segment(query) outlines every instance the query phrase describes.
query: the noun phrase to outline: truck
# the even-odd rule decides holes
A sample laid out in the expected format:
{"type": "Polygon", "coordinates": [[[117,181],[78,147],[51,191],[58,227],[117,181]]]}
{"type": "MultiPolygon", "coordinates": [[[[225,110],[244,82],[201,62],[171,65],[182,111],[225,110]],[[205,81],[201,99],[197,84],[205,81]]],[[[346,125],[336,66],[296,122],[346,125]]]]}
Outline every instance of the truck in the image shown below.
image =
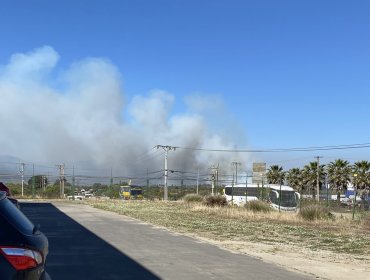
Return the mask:
{"type": "Polygon", "coordinates": [[[141,186],[135,185],[133,185],[129,184],[131,185],[120,186],[120,190],[119,193],[120,197],[124,200],[142,200],[143,198],[143,190],[141,186]]]}

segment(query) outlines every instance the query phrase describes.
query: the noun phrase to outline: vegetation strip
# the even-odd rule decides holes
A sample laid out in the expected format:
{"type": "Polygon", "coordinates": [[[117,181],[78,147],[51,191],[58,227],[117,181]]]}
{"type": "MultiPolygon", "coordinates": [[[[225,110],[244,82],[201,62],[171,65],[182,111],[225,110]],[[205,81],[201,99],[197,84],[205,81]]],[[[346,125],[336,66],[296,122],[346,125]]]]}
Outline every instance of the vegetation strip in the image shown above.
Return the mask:
{"type": "Polygon", "coordinates": [[[350,218],[338,217],[340,218],[308,221],[304,220],[298,215],[294,213],[264,212],[256,212],[240,207],[209,207],[196,203],[152,201],[86,200],[87,204],[100,209],[111,211],[138,219],[156,225],[165,227],[178,232],[196,234],[200,237],[208,238],[218,241],[238,241],[255,242],[273,245],[286,244],[312,250],[325,250],[337,253],[344,253],[358,256],[370,254],[370,217],[368,213],[353,222],[350,218]]]}

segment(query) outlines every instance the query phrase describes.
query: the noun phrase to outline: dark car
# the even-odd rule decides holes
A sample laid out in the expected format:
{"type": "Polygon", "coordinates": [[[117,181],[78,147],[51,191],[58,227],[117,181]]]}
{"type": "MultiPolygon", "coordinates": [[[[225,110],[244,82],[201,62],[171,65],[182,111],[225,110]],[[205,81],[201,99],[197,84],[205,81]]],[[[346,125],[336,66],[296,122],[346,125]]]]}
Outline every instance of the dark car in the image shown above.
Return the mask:
{"type": "Polygon", "coordinates": [[[19,204],[18,200],[12,197],[12,194],[10,190],[4,183],[0,182],[0,191],[1,191],[5,192],[8,198],[13,204],[17,206],[17,208],[20,208],[20,204],[19,204]]]}
{"type": "Polygon", "coordinates": [[[39,231],[39,226],[35,226],[7,197],[6,193],[0,191],[0,279],[6,279],[45,280],[50,278],[45,269],[46,265],[46,260],[48,253],[48,240],[44,234],[39,231]]]}

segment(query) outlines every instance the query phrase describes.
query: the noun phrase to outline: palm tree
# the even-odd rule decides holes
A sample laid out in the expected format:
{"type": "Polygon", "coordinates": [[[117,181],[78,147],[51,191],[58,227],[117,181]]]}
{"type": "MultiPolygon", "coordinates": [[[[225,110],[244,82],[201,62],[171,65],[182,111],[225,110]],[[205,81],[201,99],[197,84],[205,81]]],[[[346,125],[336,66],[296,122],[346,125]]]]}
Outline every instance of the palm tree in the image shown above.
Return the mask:
{"type": "Polygon", "coordinates": [[[348,161],[340,159],[338,159],[334,161],[329,163],[327,170],[328,174],[328,179],[330,184],[333,185],[337,192],[337,198],[338,204],[340,201],[340,196],[343,189],[347,189],[347,186],[350,181],[351,177],[351,168],[348,161]]]}
{"type": "Polygon", "coordinates": [[[365,190],[369,188],[370,184],[370,162],[368,161],[362,160],[364,161],[355,162],[352,167],[352,170],[354,174],[352,182],[354,186],[358,189],[365,190]]]}
{"type": "Polygon", "coordinates": [[[286,178],[288,185],[295,189],[297,192],[301,193],[303,186],[303,177],[302,170],[298,168],[291,168],[286,174],[286,178]]]}
{"type": "MultiPolygon", "coordinates": [[[[304,185],[308,187],[309,191],[313,193],[313,197],[315,200],[316,195],[317,177],[317,163],[315,160],[314,162],[310,162],[309,164],[304,166],[302,173],[304,184],[304,185]]],[[[325,165],[320,165],[319,168],[319,184],[321,187],[324,183],[325,179],[325,173],[324,169],[325,165]]]]}
{"type": "Polygon", "coordinates": [[[272,165],[267,171],[266,176],[269,184],[283,184],[284,182],[285,176],[285,172],[283,171],[283,167],[282,167],[278,165],[272,165]]]}

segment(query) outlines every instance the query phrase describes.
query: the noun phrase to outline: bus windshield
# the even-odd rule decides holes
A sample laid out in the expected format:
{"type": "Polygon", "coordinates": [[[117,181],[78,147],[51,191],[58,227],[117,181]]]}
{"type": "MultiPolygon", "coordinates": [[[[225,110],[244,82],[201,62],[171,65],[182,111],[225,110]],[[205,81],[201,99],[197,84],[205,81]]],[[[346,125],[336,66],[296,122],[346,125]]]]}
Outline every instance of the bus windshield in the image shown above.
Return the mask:
{"type": "MultiPolygon", "coordinates": [[[[281,191],[281,195],[280,206],[285,207],[296,207],[297,205],[297,198],[294,191],[281,191]]],[[[270,198],[271,202],[277,205],[279,205],[279,197],[275,194],[280,192],[278,191],[271,191],[270,194],[270,198]]]]}

